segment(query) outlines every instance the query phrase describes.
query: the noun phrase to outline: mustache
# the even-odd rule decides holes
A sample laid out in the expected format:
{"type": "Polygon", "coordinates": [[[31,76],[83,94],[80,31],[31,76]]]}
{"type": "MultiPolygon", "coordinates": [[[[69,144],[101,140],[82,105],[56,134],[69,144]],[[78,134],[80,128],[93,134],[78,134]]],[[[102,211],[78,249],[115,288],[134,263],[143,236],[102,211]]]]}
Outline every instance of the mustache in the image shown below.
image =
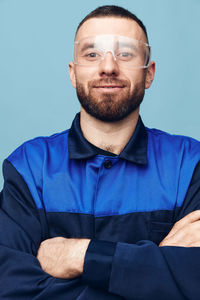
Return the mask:
{"type": "Polygon", "coordinates": [[[130,84],[128,80],[124,80],[116,78],[109,77],[107,78],[103,78],[96,80],[91,80],[88,84],[89,87],[93,87],[105,85],[112,85],[125,86],[129,86],[130,84]]]}

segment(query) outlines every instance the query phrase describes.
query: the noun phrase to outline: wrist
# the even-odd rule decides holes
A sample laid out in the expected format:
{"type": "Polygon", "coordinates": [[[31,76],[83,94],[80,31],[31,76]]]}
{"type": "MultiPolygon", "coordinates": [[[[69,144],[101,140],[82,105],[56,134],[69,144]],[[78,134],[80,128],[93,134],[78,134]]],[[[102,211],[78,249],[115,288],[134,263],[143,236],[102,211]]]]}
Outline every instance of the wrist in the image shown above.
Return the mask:
{"type": "Polygon", "coordinates": [[[80,276],[83,272],[85,258],[88,247],[91,240],[89,239],[80,239],[80,244],[78,250],[78,256],[80,259],[79,263],[77,265],[77,270],[80,274],[80,276]]]}
{"type": "Polygon", "coordinates": [[[72,278],[77,277],[82,275],[83,271],[84,261],[87,249],[90,242],[90,239],[89,239],[69,238],[71,239],[66,239],[66,243],[65,250],[66,248],[65,256],[66,276],[66,278],[72,278]]]}

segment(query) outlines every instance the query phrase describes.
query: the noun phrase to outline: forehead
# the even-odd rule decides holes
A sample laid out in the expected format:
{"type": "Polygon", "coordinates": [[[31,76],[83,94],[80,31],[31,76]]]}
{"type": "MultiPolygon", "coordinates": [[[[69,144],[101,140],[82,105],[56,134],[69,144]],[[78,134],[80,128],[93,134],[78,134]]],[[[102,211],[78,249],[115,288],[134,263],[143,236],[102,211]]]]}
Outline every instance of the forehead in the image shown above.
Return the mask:
{"type": "Polygon", "coordinates": [[[146,37],[141,27],[134,20],[125,18],[115,17],[102,17],[98,18],[92,18],[83,23],[83,24],[79,29],[76,36],[76,40],[79,40],[86,37],[98,35],[104,35],[109,34],[125,36],[137,39],[146,42],[146,37]]]}

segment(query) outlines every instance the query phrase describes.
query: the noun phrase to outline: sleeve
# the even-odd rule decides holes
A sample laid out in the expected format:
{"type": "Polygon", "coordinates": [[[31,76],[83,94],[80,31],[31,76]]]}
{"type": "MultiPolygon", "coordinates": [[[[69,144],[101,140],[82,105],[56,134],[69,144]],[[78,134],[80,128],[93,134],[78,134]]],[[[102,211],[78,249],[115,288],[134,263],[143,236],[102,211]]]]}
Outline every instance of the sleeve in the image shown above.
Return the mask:
{"type": "Polygon", "coordinates": [[[0,299],[18,299],[22,300],[37,299],[56,299],[60,300],[69,299],[75,299],[82,292],[85,287],[81,282],[80,278],[69,280],[59,279],[52,277],[43,271],[36,257],[37,252],[40,244],[47,234],[48,229],[46,224],[44,224],[44,212],[37,210],[33,199],[29,190],[25,182],[20,174],[16,170],[10,162],[6,160],[3,166],[3,171],[5,180],[3,189],[0,195],[0,284],[0,299]]]}
{"type": "MultiPolygon", "coordinates": [[[[187,299],[194,300],[199,299],[200,291],[200,267],[199,263],[200,255],[200,247],[159,247],[151,241],[141,241],[135,244],[117,243],[92,240],[89,245],[85,258],[83,277],[83,281],[91,286],[103,288],[110,292],[129,299],[146,299],[151,300],[160,299],[164,300],[173,299],[187,299]]],[[[179,220],[192,211],[200,209],[200,163],[198,163],[193,174],[183,205],[176,220],[179,220]]]]}

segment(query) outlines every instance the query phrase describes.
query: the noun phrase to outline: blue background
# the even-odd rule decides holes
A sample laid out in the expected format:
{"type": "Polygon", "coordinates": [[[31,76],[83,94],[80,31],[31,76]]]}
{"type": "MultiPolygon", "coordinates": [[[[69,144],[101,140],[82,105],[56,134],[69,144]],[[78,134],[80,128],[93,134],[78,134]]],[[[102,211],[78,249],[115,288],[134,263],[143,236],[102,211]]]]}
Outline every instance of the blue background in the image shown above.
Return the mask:
{"type": "MultiPolygon", "coordinates": [[[[76,28],[81,19],[92,10],[101,5],[114,4],[122,6],[130,10],[138,16],[146,25],[153,54],[153,59],[157,62],[155,79],[151,88],[147,92],[141,108],[141,114],[147,127],[155,127],[172,133],[188,135],[200,140],[200,120],[199,116],[200,106],[199,76],[200,62],[200,0],[159,0],[101,1],[89,0],[85,1],[49,0],[0,0],[0,137],[1,141],[0,148],[0,163],[19,145],[26,140],[41,135],[49,135],[64,130],[70,126],[74,116],[79,109],[79,104],[77,100],[75,91],[71,85],[68,74],[68,63],[72,58],[73,39],[76,28]]],[[[0,189],[2,185],[2,178],[0,174],[0,189]]]]}

